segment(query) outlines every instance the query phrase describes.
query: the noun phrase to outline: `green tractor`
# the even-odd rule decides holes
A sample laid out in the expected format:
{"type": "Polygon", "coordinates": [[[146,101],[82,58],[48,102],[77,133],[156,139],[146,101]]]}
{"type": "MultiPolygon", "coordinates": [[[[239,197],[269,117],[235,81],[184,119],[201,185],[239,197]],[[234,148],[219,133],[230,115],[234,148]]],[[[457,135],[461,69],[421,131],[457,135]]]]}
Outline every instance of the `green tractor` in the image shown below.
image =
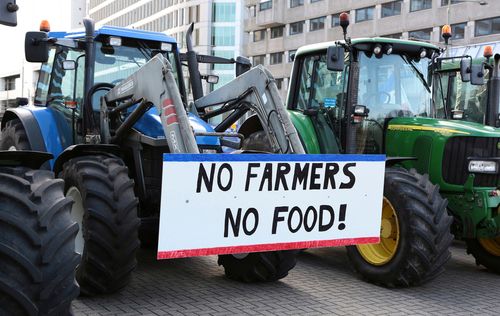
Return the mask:
{"type": "MultiPolygon", "coordinates": [[[[287,107],[307,152],[312,153],[387,154],[380,244],[347,247],[348,256],[355,270],[368,281],[382,285],[403,287],[425,283],[439,275],[450,256],[449,249],[454,233],[455,237],[466,241],[469,252],[476,258],[477,262],[496,272],[500,270],[500,227],[498,179],[498,158],[500,130],[470,122],[439,119],[433,96],[432,74],[440,52],[439,48],[428,43],[382,38],[349,40],[315,44],[300,48],[295,56],[287,100],[287,107]]],[[[263,139],[263,131],[254,117],[249,117],[238,131],[247,137],[246,143],[257,144],[251,139],[263,139]]],[[[341,20],[345,36],[349,18],[344,15],[341,20]]],[[[266,146],[262,140],[260,148],[266,146]]]]}

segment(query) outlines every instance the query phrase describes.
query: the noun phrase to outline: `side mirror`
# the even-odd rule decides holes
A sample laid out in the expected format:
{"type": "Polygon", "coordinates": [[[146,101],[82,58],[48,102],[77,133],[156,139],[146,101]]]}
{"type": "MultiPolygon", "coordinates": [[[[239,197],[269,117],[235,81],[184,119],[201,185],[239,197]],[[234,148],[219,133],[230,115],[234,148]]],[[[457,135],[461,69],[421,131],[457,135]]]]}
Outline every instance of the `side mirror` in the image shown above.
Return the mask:
{"type": "Polygon", "coordinates": [[[333,71],[343,71],[344,69],[344,48],[340,46],[329,46],[327,52],[327,69],[333,71]]]}
{"type": "Polygon", "coordinates": [[[73,60],[65,60],[64,62],[63,60],[63,64],[62,66],[64,70],[72,70],[76,69],[76,62],[73,60]]]}
{"type": "Polygon", "coordinates": [[[241,56],[238,56],[236,59],[236,77],[237,77],[251,69],[252,65],[252,64],[249,58],[241,56]]]}
{"type": "Polygon", "coordinates": [[[460,70],[461,78],[462,82],[469,82],[471,79],[471,73],[470,75],[471,70],[470,68],[471,64],[471,60],[470,59],[462,58],[460,62],[460,70]]]}
{"type": "Polygon", "coordinates": [[[48,39],[47,33],[43,32],[27,32],[25,39],[25,57],[28,62],[46,62],[48,59],[48,54],[49,50],[48,39]]]}
{"type": "Polygon", "coordinates": [[[483,85],[485,84],[484,75],[484,68],[482,64],[472,64],[471,67],[471,72],[470,77],[472,86],[473,85],[483,85]]]}
{"type": "Polygon", "coordinates": [[[28,98],[22,97],[18,97],[17,99],[16,97],[16,102],[17,106],[23,106],[28,105],[29,101],[28,98]]]}
{"type": "Polygon", "coordinates": [[[213,84],[217,84],[219,80],[219,76],[215,75],[202,75],[201,78],[205,80],[206,80],[207,83],[213,84]]]}

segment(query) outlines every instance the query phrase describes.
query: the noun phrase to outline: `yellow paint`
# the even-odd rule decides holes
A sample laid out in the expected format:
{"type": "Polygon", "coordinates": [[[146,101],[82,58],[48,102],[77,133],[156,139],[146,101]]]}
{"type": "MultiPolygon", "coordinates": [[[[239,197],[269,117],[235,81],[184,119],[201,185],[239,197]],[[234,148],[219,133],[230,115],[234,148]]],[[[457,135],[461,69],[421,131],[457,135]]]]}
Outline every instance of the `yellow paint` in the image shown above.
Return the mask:
{"type": "Polygon", "coordinates": [[[388,129],[390,130],[401,131],[431,131],[436,132],[442,134],[460,134],[469,135],[470,133],[458,130],[447,128],[436,127],[424,126],[402,125],[399,125],[395,124],[396,125],[389,125],[388,129]]]}
{"type": "Polygon", "coordinates": [[[383,204],[381,228],[381,236],[379,244],[372,244],[356,245],[357,249],[362,257],[369,263],[376,266],[380,266],[389,262],[396,254],[399,242],[400,235],[399,224],[396,212],[394,208],[387,198],[384,197],[383,204]]]}
{"type": "Polygon", "coordinates": [[[485,238],[479,238],[479,242],[484,249],[489,253],[495,256],[500,257],[500,237],[495,237],[497,238],[489,238],[491,239],[485,238]]]}

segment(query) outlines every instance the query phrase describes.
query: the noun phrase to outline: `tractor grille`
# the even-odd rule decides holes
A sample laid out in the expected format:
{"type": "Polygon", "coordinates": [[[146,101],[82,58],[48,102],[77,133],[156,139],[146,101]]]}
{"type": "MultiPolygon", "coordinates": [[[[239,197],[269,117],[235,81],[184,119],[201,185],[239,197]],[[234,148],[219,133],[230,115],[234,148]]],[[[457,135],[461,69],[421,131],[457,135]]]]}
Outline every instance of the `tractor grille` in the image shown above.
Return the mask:
{"type": "MultiPolygon", "coordinates": [[[[500,138],[482,137],[459,137],[453,137],[448,140],[445,146],[442,165],[443,169],[443,179],[450,184],[463,185],[466,181],[469,174],[468,169],[468,157],[483,158],[493,158],[498,157],[499,151],[497,144],[500,140],[500,138]]],[[[476,174],[474,186],[483,187],[496,187],[498,182],[498,174],[476,174]]]]}

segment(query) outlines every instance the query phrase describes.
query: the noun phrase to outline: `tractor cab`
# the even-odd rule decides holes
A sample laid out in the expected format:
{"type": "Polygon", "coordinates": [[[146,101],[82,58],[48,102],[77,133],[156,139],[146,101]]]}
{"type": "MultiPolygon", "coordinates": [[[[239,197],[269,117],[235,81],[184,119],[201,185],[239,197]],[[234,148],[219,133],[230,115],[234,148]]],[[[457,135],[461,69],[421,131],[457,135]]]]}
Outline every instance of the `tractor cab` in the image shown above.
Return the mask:
{"type": "Polygon", "coordinates": [[[297,52],[292,73],[292,79],[287,105],[292,112],[305,114],[315,121],[313,125],[318,136],[318,151],[322,153],[384,153],[384,132],[390,119],[398,117],[432,117],[435,111],[432,101],[431,76],[430,66],[432,56],[438,52],[437,47],[424,43],[381,38],[351,40],[348,50],[345,42],[329,42],[302,47],[297,52]],[[343,66],[333,70],[330,62],[333,57],[348,61],[343,66]],[[338,57],[331,55],[340,47],[342,55],[338,57]],[[355,139],[347,137],[350,130],[356,134],[355,139]],[[348,140],[353,140],[349,146],[348,140]]]}

